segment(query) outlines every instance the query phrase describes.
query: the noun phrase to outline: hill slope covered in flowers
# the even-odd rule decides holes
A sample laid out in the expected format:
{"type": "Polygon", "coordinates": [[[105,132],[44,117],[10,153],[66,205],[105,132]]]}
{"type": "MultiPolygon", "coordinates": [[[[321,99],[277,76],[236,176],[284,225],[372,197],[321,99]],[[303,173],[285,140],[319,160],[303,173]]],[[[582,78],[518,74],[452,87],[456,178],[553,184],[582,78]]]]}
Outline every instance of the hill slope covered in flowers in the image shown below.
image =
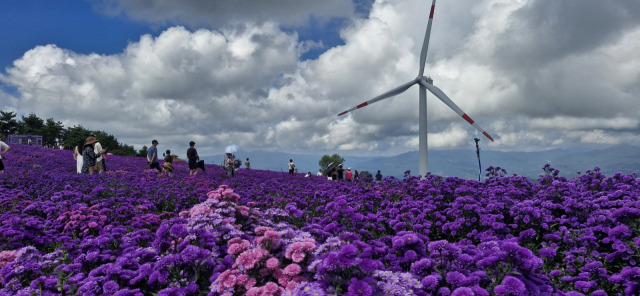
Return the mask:
{"type": "Polygon", "coordinates": [[[0,295],[412,295],[638,295],[640,277],[640,177],[618,174],[607,178],[596,169],[569,180],[557,176],[557,172],[546,166],[536,183],[491,167],[485,182],[429,175],[424,180],[408,176],[402,180],[387,179],[380,183],[358,182],[333,182],[320,177],[305,178],[272,171],[241,170],[231,179],[217,166],[208,164],[206,174],[188,176],[186,163],[176,163],[176,173],[170,178],[148,169],[144,158],[110,156],[107,163],[108,172],[100,175],[77,175],[71,152],[24,146],[13,146],[5,162],[6,170],[0,177],[0,295]]]}

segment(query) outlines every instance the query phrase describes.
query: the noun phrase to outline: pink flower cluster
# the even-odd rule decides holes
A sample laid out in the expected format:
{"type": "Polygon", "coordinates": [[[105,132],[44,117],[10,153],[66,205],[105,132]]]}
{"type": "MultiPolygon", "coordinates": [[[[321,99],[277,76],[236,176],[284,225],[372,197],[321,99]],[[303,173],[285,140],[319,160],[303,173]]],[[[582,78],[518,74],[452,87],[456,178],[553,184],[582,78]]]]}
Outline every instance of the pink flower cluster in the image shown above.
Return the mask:
{"type": "Polygon", "coordinates": [[[210,199],[214,198],[219,200],[222,201],[226,201],[235,203],[239,200],[240,196],[233,191],[228,185],[221,185],[218,189],[211,191],[207,193],[207,197],[210,199]]]}
{"type": "Polygon", "coordinates": [[[213,212],[213,209],[206,203],[201,203],[194,205],[188,212],[184,211],[180,213],[179,212],[179,217],[192,218],[199,216],[205,216],[213,212]]]}
{"type": "Polygon", "coordinates": [[[100,205],[97,204],[90,207],[83,206],[75,210],[63,212],[57,219],[59,221],[65,222],[64,231],[70,231],[79,230],[78,235],[82,236],[88,233],[90,230],[102,228],[107,220],[107,216],[99,212],[100,205]]]}
{"type": "Polygon", "coordinates": [[[18,250],[9,250],[5,251],[1,251],[0,254],[0,269],[2,268],[13,261],[17,256],[18,250]]]}
{"type": "MultiPolygon", "coordinates": [[[[218,283],[217,290],[220,294],[224,292],[223,296],[230,292],[233,288],[237,286],[242,287],[246,290],[251,289],[256,283],[256,279],[250,278],[247,274],[243,274],[237,269],[233,269],[231,270],[227,270],[220,274],[216,280],[218,283]]],[[[231,293],[227,295],[232,295],[231,293]]]]}
{"type": "Polygon", "coordinates": [[[265,249],[270,250],[274,249],[278,247],[280,242],[280,234],[276,231],[274,231],[267,227],[259,227],[255,229],[257,234],[262,235],[254,240],[255,243],[265,249]]]}
{"type": "Polygon", "coordinates": [[[303,267],[299,264],[311,253],[316,249],[315,241],[308,238],[295,242],[284,248],[280,246],[282,242],[280,233],[269,227],[260,226],[255,228],[255,233],[259,236],[254,239],[252,243],[247,240],[238,237],[230,239],[227,243],[228,247],[227,254],[237,256],[231,270],[226,270],[218,276],[213,286],[218,293],[232,295],[246,291],[246,295],[266,296],[273,295],[279,295],[286,290],[291,291],[298,285],[308,281],[303,275],[303,267]],[[284,254],[284,258],[278,258],[284,254]]]}
{"type": "Polygon", "coordinates": [[[309,238],[305,238],[304,240],[299,242],[295,242],[290,245],[286,251],[285,256],[287,259],[291,259],[293,262],[300,263],[305,259],[306,255],[312,253],[316,248],[316,243],[314,239],[309,238]]]}

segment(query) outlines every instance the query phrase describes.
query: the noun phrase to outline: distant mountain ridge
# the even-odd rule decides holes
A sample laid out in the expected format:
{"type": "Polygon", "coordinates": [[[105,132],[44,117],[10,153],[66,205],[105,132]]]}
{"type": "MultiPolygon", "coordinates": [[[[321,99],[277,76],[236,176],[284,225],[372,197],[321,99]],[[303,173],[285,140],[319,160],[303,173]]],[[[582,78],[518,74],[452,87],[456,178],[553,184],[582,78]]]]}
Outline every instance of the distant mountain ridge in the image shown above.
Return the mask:
{"type": "MultiPolygon", "coordinates": [[[[481,150],[480,158],[482,167],[481,179],[485,178],[485,169],[491,166],[504,168],[509,175],[517,174],[536,180],[543,172],[542,168],[548,163],[552,167],[560,171],[560,175],[569,178],[575,177],[580,173],[599,167],[604,175],[611,176],[617,172],[628,174],[640,172],[640,147],[626,144],[622,144],[603,148],[591,148],[579,147],[531,152],[505,152],[489,150],[481,150]]],[[[429,167],[432,174],[447,177],[451,176],[467,179],[478,179],[479,171],[477,153],[475,149],[429,150],[429,167]]],[[[378,169],[385,176],[403,177],[405,171],[410,170],[412,175],[418,175],[418,151],[412,151],[389,157],[365,157],[343,156],[345,160],[344,167],[353,167],[353,170],[368,171],[374,174],[378,169]]],[[[315,175],[319,168],[318,162],[323,155],[303,154],[295,154],[279,152],[251,151],[240,151],[235,155],[243,161],[249,156],[253,169],[260,169],[286,172],[289,159],[293,159],[300,173],[310,172],[315,175]]],[[[202,157],[206,163],[220,164],[223,159],[223,154],[202,157]]]]}

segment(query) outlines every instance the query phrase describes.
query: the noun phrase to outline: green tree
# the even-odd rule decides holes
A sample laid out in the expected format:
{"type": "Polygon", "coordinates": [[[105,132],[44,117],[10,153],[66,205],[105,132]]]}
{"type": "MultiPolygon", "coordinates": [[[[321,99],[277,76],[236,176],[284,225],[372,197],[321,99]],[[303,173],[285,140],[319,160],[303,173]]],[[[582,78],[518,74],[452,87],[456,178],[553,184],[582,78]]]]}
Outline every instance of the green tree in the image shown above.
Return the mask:
{"type": "Polygon", "coordinates": [[[118,148],[114,149],[110,149],[107,151],[116,155],[129,156],[136,156],[137,154],[135,150],[133,145],[131,145],[121,144],[118,148]]]}
{"type": "Polygon", "coordinates": [[[53,147],[57,145],[56,140],[62,143],[64,143],[63,135],[64,129],[62,122],[57,122],[52,119],[54,118],[48,118],[43,128],[41,129],[43,138],[43,143],[44,145],[53,147]]]}
{"type": "Polygon", "coordinates": [[[66,128],[63,132],[62,138],[65,145],[65,149],[74,149],[78,145],[79,141],[84,141],[87,137],[90,132],[81,125],[77,126],[66,128]]]}
{"type": "Polygon", "coordinates": [[[137,154],[137,156],[145,157],[147,156],[147,152],[148,148],[147,146],[143,146],[137,154]]]}
{"type": "Polygon", "coordinates": [[[325,155],[320,159],[319,164],[320,167],[324,172],[330,164],[334,162],[340,163],[344,163],[345,159],[339,155],[338,154],[334,154],[330,156],[329,155],[325,155]]]}
{"type": "Polygon", "coordinates": [[[106,152],[110,152],[113,153],[112,149],[117,149],[121,146],[117,140],[114,136],[103,131],[93,131],[92,133],[97,139],[100,143],[103,149],[107,149],[108,151],[106,152]]]}
{"type": "Polygon", "coordinates": [[[10,135],[15,134],[18,132],[19,124],[17,120],[16,121],[17,113],[11,111],[7,112],[0,110],[0,134],[7,136],[10,135]]]}
{"type": "Polygon", "coordinates": [[[36,114],[31,113],[26,117],[22,115],[22,122],[19,123],[19,133],[27,135],[27,134],[36,135],[42,135],[42,130],[44,126],[45,121],[37,116],[36,114]]]}

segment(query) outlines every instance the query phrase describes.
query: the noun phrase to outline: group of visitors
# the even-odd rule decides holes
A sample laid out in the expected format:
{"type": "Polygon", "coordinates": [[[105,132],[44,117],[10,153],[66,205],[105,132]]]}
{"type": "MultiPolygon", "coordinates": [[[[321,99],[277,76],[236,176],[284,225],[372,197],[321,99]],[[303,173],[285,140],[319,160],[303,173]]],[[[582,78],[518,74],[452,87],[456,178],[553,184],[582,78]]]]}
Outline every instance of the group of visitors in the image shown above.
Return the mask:
{"type": "MultiPolygon", "coordinates": [[[[175,156],[171,155],[171,151],[167,150],[165,154],[164,163],[161,167],[158,162],[157,149],[158,141],[153,139],[152,145],[147,151],[147,160],[151,169],[156,169],[161,172],[164,171],[169,176],[174,172],[173,162],[175,156]]],[[[205,171],[204,162],[205,161],[201,160],[195,147],[195,141],[190,141],[186,154],[189,170],[189,175],[196,175],[200,170],[205,171]]],[[[222,164],[229,176],[235,176],[235,172],[242,162],[235,159],[235,155],[231,153],[225,153],[225,159],[222,164]]],[[[249,158],[246,158],[245,165],[247,169],[251,169],[249,158]]]]}
{"type": "Polygon", "coordinates": [[[355,175],[352,171],[350,167],[345,170],[342,164],[339,164],[339,165],[331,170],[330,174],[331,180],[345,180],[349,182],[351,182],[355,179],[359,178],[359,173],[356,169],[355,171],[355,175]]]}
{"type": "Polygon", "coordinates": [[[94,172],[101,173],[106,171],[105,157],[106,151],[102,146],[94,134],[90,134],[85,140],[80,140],[74,150],[73,156],[76,161],[76,171],[80,174],[93,174],[94,172]]]}

